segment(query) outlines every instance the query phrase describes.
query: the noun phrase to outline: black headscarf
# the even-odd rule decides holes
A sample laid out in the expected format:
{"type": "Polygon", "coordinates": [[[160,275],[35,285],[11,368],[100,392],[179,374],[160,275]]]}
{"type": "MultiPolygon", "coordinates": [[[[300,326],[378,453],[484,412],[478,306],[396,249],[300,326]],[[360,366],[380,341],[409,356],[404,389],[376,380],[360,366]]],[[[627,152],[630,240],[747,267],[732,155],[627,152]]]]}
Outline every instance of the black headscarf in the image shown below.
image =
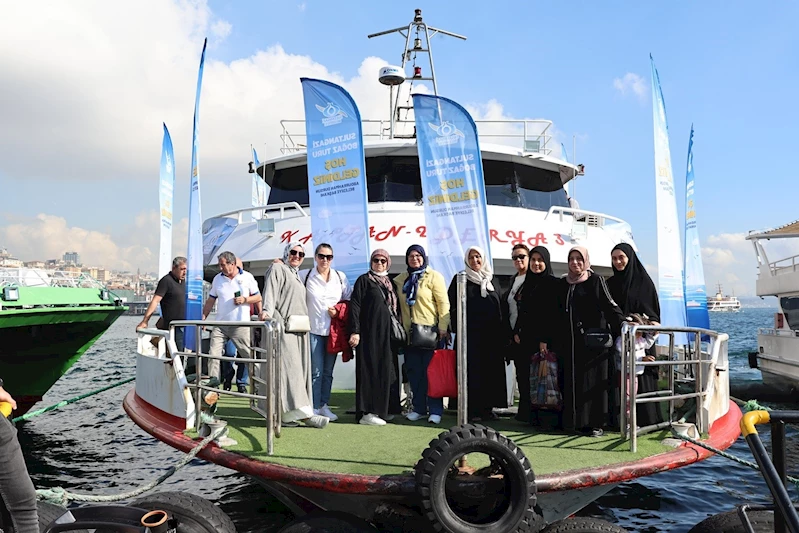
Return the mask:
{"type": "Polygon", "coordinates": [[[530,291],[534,290],[540,283],[548,277],[553,276],[550,259],[550,254],[547,248],[542,246],[536,246],[530,250],[528,262],[528,270],[525,279],[525,288],[530,291]],[[544,260],[546,266],[544,271],[540,273],[533,272],[532,267],[532,253],[538,253],[544,260]]]}
{"type": "Polygon", "coordinates": [[[650,320],[660,322],[660,308],[658,294],[656,287],[631,245],[622,242],[614,247],[612,251],[621,250],[628,258],[628,264],[622,272],[613,267],[614,274],[608,281],[608,287],[613,298],[625,315],[632,313],[646,314],[650,320]]]}

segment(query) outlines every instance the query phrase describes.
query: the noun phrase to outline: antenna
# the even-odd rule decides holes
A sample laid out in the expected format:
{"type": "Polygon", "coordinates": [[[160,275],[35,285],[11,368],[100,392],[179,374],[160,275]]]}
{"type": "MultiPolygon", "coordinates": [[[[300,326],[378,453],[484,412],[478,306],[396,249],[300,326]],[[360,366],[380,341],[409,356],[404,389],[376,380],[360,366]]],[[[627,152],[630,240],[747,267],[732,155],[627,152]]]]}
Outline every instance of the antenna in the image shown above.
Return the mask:
{"type": "MultiPolygon", "coordinates": [[[[406,110],[406,121],[408,111],[412,109],[410,101],[414,81],[432,81],[434,95],[438,95],[431,43],[431,39],[438,33],[466,41],[465,36],[429,26],[423,21],[421,9],[415,9],[413,21],[407,25],[367,35],[370,39],[376,37],[396,33],[405,37],[405,44],[400,69],[405,75],[405,81],[411,81],[408,100],[405,105],[399,106],[399,88],[394,97],[394,83],[389,84],[390,94],[390,115],[389,138],[395,138],[394,129],[395,121],[401,121],[400,110],[406,110]],[[416,58],[419,53],[428,55],[430,73],[429,77],[424,75],[421,66],[416,65],[416,58]],[[405,65],[413,60],[413,74],[409,78],[405,72],[405,65]],[[413,33],[413,42],[410,41],[413,33]]],[[[404,138],[412,138],[416,135],[405,135],[404,138]]]]}

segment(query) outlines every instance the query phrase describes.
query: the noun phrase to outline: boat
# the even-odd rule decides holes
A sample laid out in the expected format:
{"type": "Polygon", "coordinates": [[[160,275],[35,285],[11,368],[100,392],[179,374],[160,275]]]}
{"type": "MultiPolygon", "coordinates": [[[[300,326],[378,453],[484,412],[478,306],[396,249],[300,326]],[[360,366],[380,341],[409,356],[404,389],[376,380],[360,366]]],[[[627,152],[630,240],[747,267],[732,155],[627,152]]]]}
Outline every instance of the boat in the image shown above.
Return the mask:
{"type": "Polygon", "coordinates": [[[78,360],[127,308],[114,294],[98,281],[80,272],[19,267],[15,268],[0,268],[0,373],[4,383],[4,388],[16,399],[18,406],[17,414],[23,414],[39,401],[58,379],[72,367],[78,360]]]}
{"type": "MultiPolygon", "coordinates": [[[[221,435],[217,442],[199,451],[198,457],[253,477],[297,515],[336,510],[394,531],[534,531],[572,515],[622,482],[695,463],[713,455],[708,450],[682,440],[670,439],[669,422],[594,438],[538,429],[502,418],[481,425],[465,424],[465,400],[456,414],[446,411],[441,425],[410,422],[399,416],[381,429],[358,424],[348,410],[354,403],[354,392],[340,376],[352,371],[352,362],[336,365],[331,406],[341,417],[321,431],[281,426],[278,403],[280,320],[236,323],[250,328],[262,374],[246,393],[214,390],[196,376],[186,376],[186,367],[201,368],[207,353],[178,352],[174,340],[174,327],[187,327],[186,335],[200,337],[202,328],[231,323],[210,321],[173,321],[171,330],[139,329],[135,387],[124,397],[123,406],[131,420],[158,440],[186,453],[197,446],[201,435],[221,435]],[[160,338],[157,350],[146,339],[151,336],[160,338]]],[[[481,142],[495,272],[508,278],[512,272],[509,254],[513,242],[549,245],[557,272],[566,272],[566,252],[575,242],[588,246],[597,272],[610,274],[610,249],[621,240],[633,241],[628,223],[606,214],[569,207],[565,186],[577,174],[579,168],[554,157],[549,148],[548,121],[501,121],[495,127],[514,126],[519,147],[481,142]],[[534,126],[540,128],[533,141],[528,133],[534,126]]],[[[264,271],[288,241],[311,242],[304,145],[293,128],[301,121],[284,121],[284,154],[256,167],[271,187],[269,204],[218,215],[204,223],[206,278],[215,274],[214,261],[222,249],[234,252],[252,272],[264,271]],[[257,210],[265,217],[251,223],[251,211],[257,210]]],[[[425,240],[423,209],[419,202],[419,180],[415,138],[401,133],[403,121],[385,119],[369,122],[378,131],[366,148],[371,242],[390,251],[396,273],[402,268],[406,246],[425,240]]],[[[709,342],[678,363],[696,366],[697,381],[677,381],[671,371],[668,391],[660,396],[671,420],[690,419],[676,429],[723,450],[739,437],[740,409],[729,400],[727,335],[701,329],[642,326],[670,334],[690,332],[709,336],[709,342]],[[685,412],[674,411],[683,400],[685,412]]],[[[411,24],[395,30],[405,36],[403,63],[422,53],[431,56],[429,34],[445,32],[426,26],[418,9],[411,24]]],[[[625,333],[629,346],[637,331],[628,328],[625,333]]],[[[465,303],[465,276],[457,285],[465,303]]],[[[657,400],[633,395],[632,403],[657,400]]],[[[460,363],[462,388],[465,384],[465,365],[460,363]]],[[[490,138],[498,130],[489,128],[482,133],[490,138]]]]}
{"type": "Polygon", "coordinates": [[[764,244],[773,239],[789,239],[799,237],[799,220],[782,226],[762,231],[750,231],[746,239],[752,241],[758,264],[758,276],[756,282],[756,294],[761,297],[776,296],[779,309],[774,315],[773,328],[758,328],[758,351],[750,355],[750,366],[761,370],[763,384],[785,393],[794,394],[799,390],[799,313],[799,256],[793,255],[770,262],[764,244]]]}
{"type": "Polygon", "coordinates": [[[708,311],[719,312],[737,312],[741,310],[742,305],[738,298],[734,296],[724,295],[720,282],[718,285],[718,289],[715,295],[711,297],[707,297],[707,307],[708,311]]]}

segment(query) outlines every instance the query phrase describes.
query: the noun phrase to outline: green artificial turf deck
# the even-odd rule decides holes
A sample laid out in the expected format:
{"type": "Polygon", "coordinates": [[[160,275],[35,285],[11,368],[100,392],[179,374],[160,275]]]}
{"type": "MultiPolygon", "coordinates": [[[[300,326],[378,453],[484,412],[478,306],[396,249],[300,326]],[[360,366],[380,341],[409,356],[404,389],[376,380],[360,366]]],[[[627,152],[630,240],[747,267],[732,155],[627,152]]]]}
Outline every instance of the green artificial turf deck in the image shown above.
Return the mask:
{"type": "MultiPolygon", "coordinates": [[[[266,455],[266,424],[263,418],[249,408],[247,400],[223,395],[220,399],[216,417],[228,422],[229,436],[239,443],[227,449],[264,461],[301,468],[329,472],[372,475],[397,474],[411,471],[430,441],[457,423],[454,412],[446,412],[438,426],[429,423],[425,420],[410,422],[399,416],[385,426],[368,426],[356,424],[354,416],[344,412],[354,406],[354,391],[333,391],[330,407],[339,417],[338,422],[332,422],[324,429],[316,429],[303,426],[294,428],[282,428],[282,436],[275,439],[273,456],[266,455]]],[[[669,432],[657,432],[638,437],[638,452],[634,454],[629,451],[629,442],[622,440],[618,433],[609,433],[601,438],[584,437],[563,433],[544,433],[511,419],[502,419],[483,423],[502,433],[521,447],[537,474],[550,473],[631,461],[671,450],[660,442],[669,432]]]]}

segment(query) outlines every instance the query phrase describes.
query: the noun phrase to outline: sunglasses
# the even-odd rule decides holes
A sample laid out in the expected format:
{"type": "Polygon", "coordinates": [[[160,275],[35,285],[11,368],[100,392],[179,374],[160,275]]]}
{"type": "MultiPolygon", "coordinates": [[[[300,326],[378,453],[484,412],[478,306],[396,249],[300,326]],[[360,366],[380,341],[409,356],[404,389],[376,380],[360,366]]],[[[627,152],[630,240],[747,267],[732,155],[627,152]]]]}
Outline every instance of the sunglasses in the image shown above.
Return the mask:
{"type": "Polygon", "coordinates": [[[319,260],[323,260],[332,261],[334,256],[332,254],[326,255],[328,254],[320,254],[322,253],[316,255],[319,260]]]}
{"type": "Polygon", "coordinates": [[[386,264],[387,262],[387,260],[383,258],[373,258],[372,261],[373,263],[382,264],[386,264]]]}
{"type": "Polygon", "coordinates": [[[517,254],[519,255],[514,255],[512,256],[512,260],[516,261],[517,260],[523,260],[529,256],[522,254],[517,254]]]}
{"type": "Polygon", "coordinates": [[[293,249],[289,251],[289,254],[292,256],[300,256],[298,257],[303,258],[305,257],[305,253],[301,251],[293,250],[293,249]]]}

